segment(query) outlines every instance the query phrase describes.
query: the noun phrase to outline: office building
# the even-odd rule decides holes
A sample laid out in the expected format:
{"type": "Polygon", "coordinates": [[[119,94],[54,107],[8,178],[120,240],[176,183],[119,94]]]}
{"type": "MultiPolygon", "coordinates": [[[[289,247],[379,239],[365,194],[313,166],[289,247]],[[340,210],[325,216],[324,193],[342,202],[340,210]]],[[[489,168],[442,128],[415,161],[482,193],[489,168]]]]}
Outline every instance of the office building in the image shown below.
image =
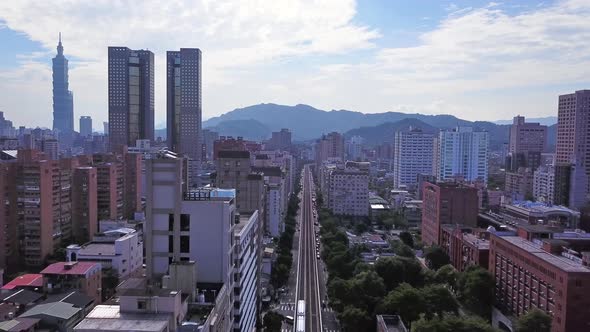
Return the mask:
{"type": "Polygon", "coordinates": [[[590,258],[587,252],[590,247],[588,234],[576,232],[557,233],[552,234],[552,238],[538,239],[531,241],[515,235],[491,232],[489,270],[495,280],[495,303],[502,312],[510,316],[520,316],[533,308],[538,308],[552,316],[551,332],[587,331],[590,326],[588,320],[588,308],[590,304],[590,297],[584,295],[590,291],[590,269],[588,265],[590,258]]]}
{"type": "Polygon", "coordinates": [[[204,158],[201,160],[206,160],[208,161],[213,160],[214,144],[214,142],[218,140],[219,138],[219,133],[211,130],[209,129],[203,129],[202,132],[203,139],[204,153],[204,158]]]}
{"type": "Polygon", "coordinates": [[[441,244],[441,229],[443,224],[460,224],[465,226],[476,227],[477,221],[479,200],[476,188],[471,187],[456,183],[445,182],[436,184],[424,182],[422,193],[423,197],[421,230],[422,228],[422,241],[427,246],[441,244]]]}
{"type": "Polygon", "coordinates": [[[507,165],[507,169],[511,171],[515,171],[522,167],[526,167],[531,168],[534,172],[541,163],[541,154],[546,150],[547,134],[547,126],[537,123],[525,122],[525,117],[521,116],[517,116],[513,118],[513,123],[510,128],[509,137],[509,147],[507,165]]]}
{"type": "Polygon", "coordinates": [[[590,129],[588,125],[587,119],[590,112],[590,90],[581,90],[574,93],[559,96],[558,107],[558,117],[556,151],[556,167],[559,167],[561,171],[565,170],[565,166],[570,166],[570,176],[556,176],[556,188],[568,188],[567,197],[563,203],[575,208],[581,208],[587,201],[586,197],[588,193],[588,175],[590,172],[590,165],[588,165],[589,151],[590,147],[586,143],[586,138],[590,129]],[[570,183],[562,183],[563,180],[568,180],[570,183]]]}
{"type": "Polygon", "coordinates": [[[346,142],[346,151],[347,157],[349,160],[356,161],[360,161],[362,157],[362,151],[364,140],[361,136],[354,136],[350,138],[350,140],[346,142]]]}
{"type": "Polygon", "coordinates": [[[341,133],[335,132],[331,132],[331,133],[324,135],[320,139],[316,141],[315,148],[315,159],[316,165],[320,165],[326,161],[333,160],[337,160],[344,161],[344,139],[341,133]]]}
{"type": "Polygon", "coordinates": [[[91,137],[93,132],[92,127],[92,118],[89,116],[81,116],[79,122],[80,131],[79,131],[81,136],[84,137],[91,137]]]}
{"type": "Polygon", "coordinates": [[[65,134],[71,134],[74,130],[73,99],[73,93],[69,89],[68,61],[63,54],[63,46],[61,40],[61,34],[60,32],[57,50],[57,55],[52,59],[53,81],[53,130],[65,134]]]}
{"type": "Polygon", "coordinates": [[[109,100],[108,109],[109,113],[108,130],[110,146],[110,151],[117,151],[123,146],[134,146],[137,139],[148,139],[153,141],[154,135],[154,54],[147,50],[132,50],[126,47],[108,47],[108,90],[109,100]]]}
{"type": "Polygon", "coordinates": [[[438,167],[437,180],[447,180],[459,177],[467,181],[471,181],[482,180],[487,183],[488,168],[489,134],[484,131],[475,131],[470,127],[457,127],[456,129],[450,130],[442,130],[439,134],[437,142],[438,158],[437,157],[438,167]]]}
{"type": "Polygon", "coordinates": [[[551,166],[541,166],[534,172],[533,181],[533,197],[538,201],[544,202],[550,204],[554,204],[555,180],[555,167],[551,166]]]}
{"type": "Polygon", "coordinates": [[[433,164],[434,135],[429,133],[424,132],[418,128],[410,128],[409,130],[399,131],[394,134],[393,168],[394,178],[394,188],[400,188],[401,186],[416,187],[417,179],[419,174],[432,174],[433,164]]]}
{"type": "Polygon", "coordinates": [[[201,51],[196,48],[181,48],[180,51],[167,51],[167,138],[168,148],[174,152],[187,157],[189,161],[189,180],[191,185],[196,184],[196,176],[200,167],[202,152],[201,138],[202,104],[201,61],[201,51]]]}

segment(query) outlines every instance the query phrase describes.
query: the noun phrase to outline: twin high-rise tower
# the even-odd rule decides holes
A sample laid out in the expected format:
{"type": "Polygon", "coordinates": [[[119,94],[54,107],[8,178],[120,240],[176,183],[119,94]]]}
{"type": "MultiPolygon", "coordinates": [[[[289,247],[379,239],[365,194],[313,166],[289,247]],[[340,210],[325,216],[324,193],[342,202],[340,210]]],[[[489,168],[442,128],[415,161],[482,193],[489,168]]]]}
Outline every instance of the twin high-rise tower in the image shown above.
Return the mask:
{"type": "MultiPolygon", "coordinates": [[[[132,50],[126,47],[108,47],[109,112],[109,136],[111,151],[117,151],[122,145],[134,146],[138,139],[154,140],[154,55],[151,51],[143,50],[132,50]]],[[[202,109],[201,76],[201,51],[196,48],[181,48],[180,51],[167,51],[167,140],[168,146],[171,150],[189,158],[191,173],[198,171],[201,157],[201,120],[202,109]]]]}
{"type": "Polygon", "coordinates": [[[73,101],[73,93],[69,89],[68,62],[63,53],[63,48],[61,40],[61,34],[60,32],[57,50],[57,54],[52,60],[53,82],[53,130],[55,130],[62,134],[71,134],[74,130],[73,101]]]}

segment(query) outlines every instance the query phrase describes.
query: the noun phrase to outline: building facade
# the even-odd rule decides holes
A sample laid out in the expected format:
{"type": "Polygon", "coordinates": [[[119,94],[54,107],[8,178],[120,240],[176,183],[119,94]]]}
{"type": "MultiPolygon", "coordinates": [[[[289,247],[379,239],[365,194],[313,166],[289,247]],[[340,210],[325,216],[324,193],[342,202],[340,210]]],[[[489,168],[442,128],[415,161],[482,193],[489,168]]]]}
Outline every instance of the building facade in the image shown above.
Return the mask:
{"type": "Polygon", "coordinates": [[[93,133],[92,126],[92,118],[89,116],[81,116],[79,122],[80,131],[79,131],[81,136],[84,137],[88,137],[92,136],[92,131],[93,133]]]}
{"type": "Polygon", "coordinates": [[[453,130],[442,130],[439,134],[437,142],[438,146],[437,148],[438,156],[436,159],[438,163],[437,180],[443,180],[452,179],[456,177],[460,177],[467,181],[482,180],[487,183],[488,168],[489,133],[483,131],[475,131],[470,127],[458,127],[453,130]]]}
{"type": "Polygon", "coordinates": [[[587,202],[588,186],[588,175],[590,172],[590,166],[588,163],[590,156],[589,150],[590,146],[586,144],[590,130],[587,119],[590,112],[590,90],[581,90],[573,93],[559,96],[558,105],[558,116],[556,150],[556,167],[561,167],[562,171],[564,166],[571,166],[569,178],[564,176],[556,177],[556,182],[561,181],[567,178],[570,183],[556,183],[556,187],[560,188],[569,187],[567,203],[570,207],[580,208],[587,202]]]}
{"type": "Polygon", "coordinates": [[[478,198],[477,189],[456,183],[442,183],[434,184],[426,181],[423,186],[422,223],[421,222],[422,236],[422,241],[426,246],[435,245],[440,245],[441,241],[441,228],[443,224],[460,224],[466,226],[475,227],[477,223],[478,208],[479,204],[478,198]]]}
{"type": "Polygon", "coordinates": [[[68,61],[63,54],[63,46],[61,40],[61,34],[60,32],[57,50],[57,55],[52,59],[53,81],[53,130],[66,134],[71,134],[74,130],[73,99],[73,93],[69,89],[68,61]]]}
{"type": "Polygon", "coordinates": [[[550,204],[554,204],[555,180],[555,167],[551,166],[541,166],[534,172],[533,181],[533,196],[537,201],[541,201],[550,204]]]}
{"type": "Polygon", "coordinates": [[[510,128],[509,137],[509,159],[507,162],[507,169],[514,171],[521,167],[527,167],[536,170],[541,164],[541,154],[545,152],[547,139],[547,126],[536,123],[525,122],[525,117],[521,116],[517,116],[513,118],[513,123],[510,128]]]}
{"type": "Polygon", "coordinates": [[[417,182],[417,176],[420,174],[432,174],[433,165],[434,135],[422,131],[421,129],[415,128],[405,131],[399,131],[394,134],[393,162],[394,186],[396,188],[403,186],[415,187],[417,182]]]}
{"type": "Polygon", "coordinates": [[[154,135],[154,54],[147,50],[132,50],[126,47],[108,47],[108,88],[109,102],[108,106],[109,114],[109,133],[110,151],[117,151],[123,146],[134,146],[137,139],[148,139],[153,141],[154,135]]]}
{"type": "Polygon", "coordinates": [[[196,48],[181,48],[180,51],[167,51],[167,143],[170,150],[189,158],[189,179],[195,178],[200,166],[202,154],[201,136],[202,108],[201,51],[196,48]]]}
{"type": "Polygon", "coordinates": [[[320,165],[324,162],[330,160],[337,160],[344,161],[344,139],[341,133],[335,132],[331,132],[331,133],[324,135],[316,142],[315,147],[315,157],[316,165],[320,165]]]}

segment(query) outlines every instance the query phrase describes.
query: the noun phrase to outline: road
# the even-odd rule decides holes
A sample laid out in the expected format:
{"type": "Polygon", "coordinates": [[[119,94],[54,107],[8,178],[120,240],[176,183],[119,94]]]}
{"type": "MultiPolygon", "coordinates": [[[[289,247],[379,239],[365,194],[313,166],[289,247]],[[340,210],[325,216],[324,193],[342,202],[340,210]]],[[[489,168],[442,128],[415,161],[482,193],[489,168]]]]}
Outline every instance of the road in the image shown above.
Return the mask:
{"type": "MultiPolygon", "coordinates": [[[[320,294],[320,286],[318,274],[318,263],[316,247],[316,238],[313,212],[314,208],[312,200],[313,182],[311,172],[306,164],[303,173],[303,182],[300,221],[300,228],[297,277],[296,294],[296,299],[295,303],[300,300],[305,300],[306,304],[306,308],[305,331],[323,331],[322,322],[322,302],[320,294]]],[[[294,329],[297,330],[297,325],[294,329]]]]}

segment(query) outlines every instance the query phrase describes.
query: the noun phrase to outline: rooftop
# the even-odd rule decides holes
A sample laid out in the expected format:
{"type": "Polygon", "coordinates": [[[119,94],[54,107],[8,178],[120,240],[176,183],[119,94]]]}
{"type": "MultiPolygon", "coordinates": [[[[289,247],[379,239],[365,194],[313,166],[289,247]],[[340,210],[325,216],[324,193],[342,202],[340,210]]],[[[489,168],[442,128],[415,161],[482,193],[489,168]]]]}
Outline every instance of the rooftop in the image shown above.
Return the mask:
{"type": "Polygon", "coordinates": [[[100,264],[93,262],[58,262],[50,265],[40,272],[43,274],[49,274],[72,275],[84,275],[93,269],[97,267],[97,265],[100,270],[100,264]]]}
{"type": "Polygon", "coordinates": [[[97,305],[73,330],[82,330],[89,331],[91,330],[100,331],[165,331],[168,325],[169,319],[169,314],[159,314],[121,313],[119,305],[97,305]]]}
{"type": "MultiPolygon", "coordinates": [[[[235,224],[234,227],[234,234],[240,234],[242,230],[246,228],[247,224],[248,225],[256,219],[252,218],[254,214],[240,214],[239,217],[239,223],[235,224]]],[[[258,214],[256,210],[256,218],[258,214]]]]}
{"type": "Polygon", "coordinates": [[[399,315],[377,315],[377,325],[383,327],[385,332],[407,332],[407,330],[401,319],[399,315]]]}
{"type": "Polygon", "coordinates": [[[475,234],[469,233],[463,233],[463,241],[469,243],[473,246],[484,250],[489,249],[490,242],[488,240],[477,237],[475,234]]]}
{"type": "Polygon", "coordinates": [[[43,276],[40,274],[24,274],[24,275],[17,277],[3,286],[2,289],[13,289],[19,287],[43,287],[43,276]]]}
{"type": "Polygon", "coordinates": [[[39,315],[43,315],[55,317],[62,319],[67,320],[71,318],[75,315],[82,309],[76,308],[73,304],[64,302],[53,302],[51,303],[40,304],[35,306],[20,316],[21,317],[33,317],[39,315]]]}
{"type": "Polygon", "coordinates": [[[511,209],[517,209],[525,211],[529,213],[539,213],[543,214],[552,213],[561,213],[570,215],[579,216],[580,214],[579,212],[568,208],[563,206],[553,205],[549,205],[545,203],[541,202],[521,201],[517,201],[512,204],[506,206],[506,208],[511,209]]]}
{"type": "Polygon", "coordinates": [[[15,332],[25,331],[30,329],[34,327],[41,320],[34,318],[23,318],[19,317],[11,320],[0,322],[0,331],[15,332]]]}
{"type": "Polygon", "coordinates": [[[78,251],[78,255],[87,256],[115,256],[115,248],[113,243],[90,243],[80,247],[82,248],[78,251]]]}
{"type": "Polygon", "coordinates": [[[7,303],[24,304],[29,304],[37,301],[44,296],[39,293],[24,289],[21,289],[8,296],[4,297],[2,301],[7,303]]]}
{"type": "Polygon", "coordinates": [[[551,254],[542,249],[541,246],[517,236],[496,236],[499,238],[533,255],[566,272],[585,272],[590,273],[590,269],[586,268],[581,264],[561,256],[551,254]]]}
{"type": "Polygon", "coordinates": [[[184,193],[184,200],[193,201],[219,200],[228,201],[236,198],[236,189],[224,189],[208,187],[206,188],[201,188],[190,190],[184,193]]]}
{"type": "Polygon", "coordinates": [[[222,151],[218,151],[218,158],[230,158],[249,159],[250,157],[250,152],[248,151],[238,151],[224,150],[220,150],[222,151]]]}

